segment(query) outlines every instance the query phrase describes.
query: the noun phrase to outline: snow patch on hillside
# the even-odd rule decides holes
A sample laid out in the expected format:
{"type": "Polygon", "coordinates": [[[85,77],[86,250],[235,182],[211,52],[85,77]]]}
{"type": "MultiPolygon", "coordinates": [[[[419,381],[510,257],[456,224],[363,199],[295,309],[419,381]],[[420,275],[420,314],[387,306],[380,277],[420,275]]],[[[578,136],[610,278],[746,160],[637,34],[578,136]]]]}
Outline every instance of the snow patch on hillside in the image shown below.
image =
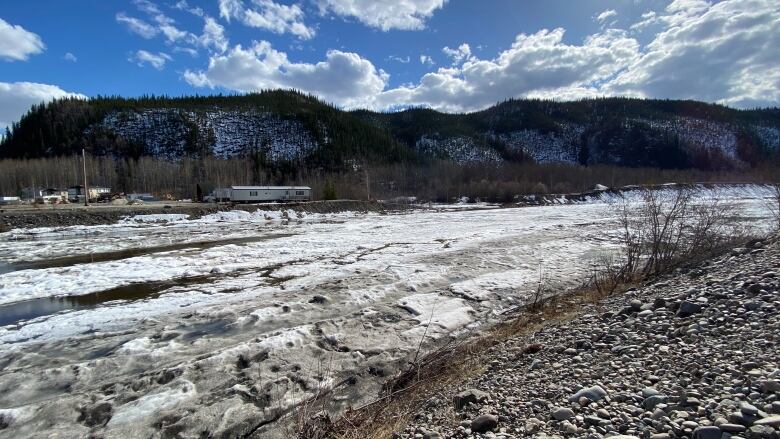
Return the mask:
{"type": "MultiPolygon", "coordinates": [[[[214,110],[197,112],[168,108],[137,111],[112,112],[105,116],[102,122],[87,128],[86,134],[96,134],[104,130],[111,132],[131,143],[143,145],[145,154],[168,159],[177,159],[189,152],[202,152],[203,146],[216,157],[225,158],[260,151],[268,162],[291,161],[302,157],[319,146],[312,134],[300,121],[283,118],[276,114],[251,110],[214,110]]],[[[322,125],[319,129],[327,142],[328,138],[322,125]]]]}
{"type": "Polygon", "coordinates": [[[501,156],[493,149],[476,145],[473,139],[465,136],[450,137],[441,139],[436,135],[431,136],[423,135],[415,144],[416,149],[421,153],[431,155],[438,158],[449,159],[459,164],[501,162],[502,160],[501,156]]]}
{"type": "Polygon", "coordinates": [[[726,156],[732,159],[737,159],[737,139],[734,128],[730,125],[706,120],[688,117],[676,117],[672,119],[662,120],[636,119],[636,121],[644,123],[657,130],[668,131],[677,135],[681,140],[694,146],[706,149],[716,149],[721,151],[726,156]]]}
{"type": "Polygon", "coordinates": [[[580,137],[585,130],[585,126],[574,124],[560,124],[560,131],[546,133],[536,130],[527,129],[497,134],[493,134],[493,137],[505,143],[510,149],[522,151],[539,163],[559,162],[572,163],[577,163],[580,137]]]}
{"type": "Polygon", "coordinates": [[[753,126],[754,130],[758,136],[763,145],[768,148],[773,149],[780,149],[780,129],[776,127],[764,126],[753,126]]]}

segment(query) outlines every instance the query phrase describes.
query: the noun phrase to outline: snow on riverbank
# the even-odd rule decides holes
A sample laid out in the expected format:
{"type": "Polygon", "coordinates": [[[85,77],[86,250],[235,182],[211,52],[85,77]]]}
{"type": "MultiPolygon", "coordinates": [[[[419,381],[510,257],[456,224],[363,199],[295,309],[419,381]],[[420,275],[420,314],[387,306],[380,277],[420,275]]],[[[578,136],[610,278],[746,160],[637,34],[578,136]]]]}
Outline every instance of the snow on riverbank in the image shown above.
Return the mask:
{"type": "MultiPolygon", "coordinates": [[[[0,273],[0,303],[32,299],[74,301],[79,307],[0,328],[0,409],[14,409],[11,434],[68,432],[72,436],[99,434],[118,437],[163,436],[167,434],[233,436],[267,421],[260,433],[276,438],[273,421],[280,413],[324,389],[334,389],[345,407],[375,394],[384,379],[422,345],[424,350],[439,341],[491,322],[497,313],[530,299],[542,270],[547,283],[562,288],[587,274],[592,260],[614,246],[615,217],[605,203],[594,203],[514,209],[423,211],[397,215],[343,213],[298,217],[286,211],[266,219],[266,213],[230,213],[201,218],[89,227],[64,238],[51,231],[39,233],[35,239],[4,240],[0,260],[13,262],[33,253],[37,258],[127,249],[126,239],[141,247],[186,242],[191,239],[270,236],[266,239],[202,247],[198,245],[104,261],[0,273]],[[99,296],[119,287],[138,288],[162,282],[152,295],[115,296],[103,303],[99,296]],[[87,425],[78,415],[80,410],[111,415],[98,425],[87,425]],[[90,302],[80,303],[89,291],[90,302]]],[[[737,199],[744,211],[761,211],[759,200],[737,199]]]]}

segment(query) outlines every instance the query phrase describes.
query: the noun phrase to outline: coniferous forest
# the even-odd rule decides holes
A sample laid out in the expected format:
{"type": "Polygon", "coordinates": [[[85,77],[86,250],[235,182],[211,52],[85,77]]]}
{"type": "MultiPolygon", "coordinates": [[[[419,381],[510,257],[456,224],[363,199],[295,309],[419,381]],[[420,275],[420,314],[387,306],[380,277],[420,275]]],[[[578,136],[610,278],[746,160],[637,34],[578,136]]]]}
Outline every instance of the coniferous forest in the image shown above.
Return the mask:
{"type": "Polygon", "coordinates": [[[459,195],[505,200],[522,193],[567,192],[585,190],[597,183],[611,185],[676,181],[772,180],[780,152],[780,109],[738,110],[702,102],[613,98],[560,102],[537,100],[508,100],[476,113],[450,114],[427,109],[411,109],[387,114],[364,110],[344,111],[299,92],[278,90],[243,95],[178,97],[146,96],[137,98],[97,97],[89,100],[67,99],[35,106],[10,129],[0,144],[0,194],[12,194],[29,185],[66,186],[80,181],[81,149],[85,149],[94,184],[108,185],[118,192],[150,192],[182,198],[192,197],[197,184],[207,189],[232,184],[310,184],[318,196],[362,198],[368,192],[375,197],[415,195],[435,199],[450,199],[459,195]]]}

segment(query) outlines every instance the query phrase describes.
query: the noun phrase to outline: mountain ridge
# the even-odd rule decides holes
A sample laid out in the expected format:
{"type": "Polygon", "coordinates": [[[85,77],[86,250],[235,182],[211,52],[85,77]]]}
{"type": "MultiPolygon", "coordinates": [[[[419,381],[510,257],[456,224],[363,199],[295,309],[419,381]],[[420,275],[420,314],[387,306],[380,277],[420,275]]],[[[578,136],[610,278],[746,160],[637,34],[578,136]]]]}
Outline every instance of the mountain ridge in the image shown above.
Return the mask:
{"type": "Polygon", "coordinates": [[[361,110],[345,111],[297,91],[274,90],[243,95],[193,96],[176,98],[148,96],[138,98],[98,97],[87,100],[66,99],[32,107],[0,144],[0,158],[30,158],[72,155],[85,148],[92,154],[128,158],[151,156],[173,161],[183,157],[245,157],[262,167],[283,169],[298,167],[333,169],[354,169],[365,164],[416,163],[444,160],[461,164],[535,161],[540,163],[555,162],[585,165],[606,164],[634,167],[721,169],[746,168],[767,160],[776,160],[780,152],[780,108],[742,110],[695,101],[651,100],[628,98],[604,98],[565,102],[518,99],[511,99],[473,113],[443,113],[429,109],[416,108],[390,113],[361,110]]]}

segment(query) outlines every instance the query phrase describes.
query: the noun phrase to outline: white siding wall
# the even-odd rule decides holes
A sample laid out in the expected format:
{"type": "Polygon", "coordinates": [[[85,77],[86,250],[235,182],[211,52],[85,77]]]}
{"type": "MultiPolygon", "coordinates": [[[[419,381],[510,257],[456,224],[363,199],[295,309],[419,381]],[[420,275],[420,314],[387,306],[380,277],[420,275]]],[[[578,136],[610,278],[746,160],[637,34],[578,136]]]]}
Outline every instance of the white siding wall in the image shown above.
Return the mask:
{"type": "Polygon", "coordinates": [[[311,198],[310,189],[280,188],[264,188],[248,188],[232,189],[231,197],[231,201],[236,202],[252,202],[275,201],[307,201],[311,198]]]}

